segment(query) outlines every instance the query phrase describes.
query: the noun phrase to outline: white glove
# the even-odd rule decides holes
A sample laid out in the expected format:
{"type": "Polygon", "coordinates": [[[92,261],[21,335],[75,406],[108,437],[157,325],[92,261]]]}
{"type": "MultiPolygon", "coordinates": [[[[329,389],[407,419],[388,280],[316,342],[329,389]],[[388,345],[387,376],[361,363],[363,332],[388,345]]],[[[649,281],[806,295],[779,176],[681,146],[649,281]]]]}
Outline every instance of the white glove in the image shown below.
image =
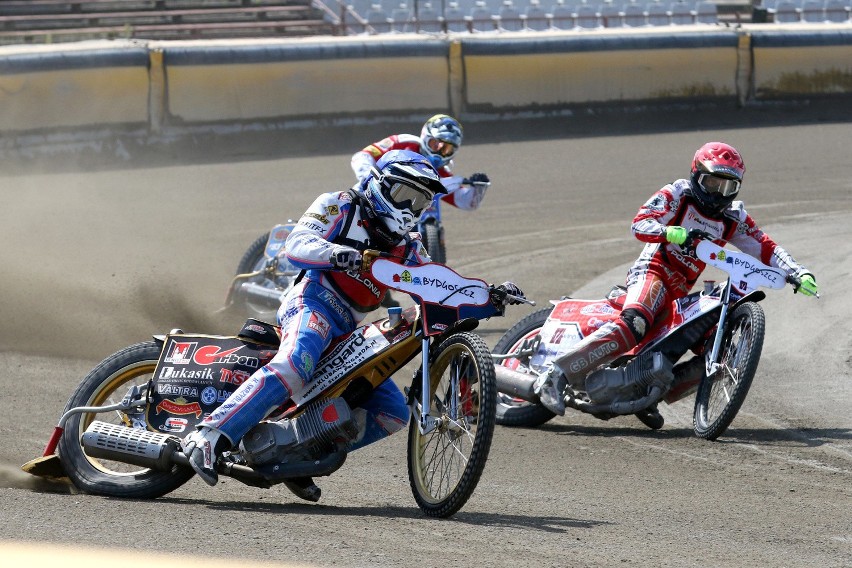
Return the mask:
{"type": "Polygon", "coordinates": [[[353,248],[344,246],[340,246],[335,249],[331,256],[330,261],[334,269],[349,270],[357,270],[361,268],[362,264],[362,256],[360,252],[353,248]]]}

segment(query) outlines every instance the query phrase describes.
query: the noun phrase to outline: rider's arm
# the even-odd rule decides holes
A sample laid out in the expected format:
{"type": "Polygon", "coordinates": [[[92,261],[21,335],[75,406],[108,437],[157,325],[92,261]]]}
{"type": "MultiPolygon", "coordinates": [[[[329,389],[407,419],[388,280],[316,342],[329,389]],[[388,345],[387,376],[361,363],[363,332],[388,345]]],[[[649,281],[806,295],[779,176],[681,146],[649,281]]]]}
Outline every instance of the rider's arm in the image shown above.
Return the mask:
{"type": "Polygon", "coordinates": [[[442,182],[449,193],[441,198],[443,202],[463,210],[476,210],[480,206],[482,199],[482,192],[470,185],[462,185],[462,176],[451,176],[442,178],[442,182]]]}
{"type": "Polygon", "coordinates": [[[740,250],[759,259],[766,264],[786,271],[789,275],[800,277],[812,273],[794,259],[784,248],[779,245],[767,234],[760,229],[754,220],[745,210],[742,202],[738,201],[732,204],[731,211],[737,215],[737,225],[729,241],[740,250]]]}
{"type": "Polygon", "coordinates": [[[673,194],[674,187],[667,185],[658,191],[647,201],[641,207],[633,220],[631,227],[632,234],[640,241],[648,243],[667,243],[666,232],[667,228],[674,218],[676,210],[672,209],[672,204],[675,200],[673,194]]]}
{"type": "Polygon", "coordinates": [[[306,269],[328,269],[334,266],[330,259],[340,246],[331,242],[341,230],[352,203],[347,193],[334,192],[320,195],[302,216],[286,240],[284,248],[289,262],[299,268],[306,269]]]}
{"type": "Polygon", "coordinates": [[[351,159],[351,167],[359,182],[364,180],[370,174],[371,168],[375,166],[377,158],[383,154],[374,145],[370,145],[353,155],[351,159]]]}

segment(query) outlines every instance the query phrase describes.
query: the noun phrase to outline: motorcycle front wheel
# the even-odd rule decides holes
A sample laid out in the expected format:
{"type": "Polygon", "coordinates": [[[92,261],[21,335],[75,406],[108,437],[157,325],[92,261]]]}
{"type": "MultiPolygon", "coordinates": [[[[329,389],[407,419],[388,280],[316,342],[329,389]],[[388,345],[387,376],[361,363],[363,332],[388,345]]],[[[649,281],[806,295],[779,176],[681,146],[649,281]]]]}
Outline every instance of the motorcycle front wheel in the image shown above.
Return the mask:
{"type": "Polygon", "coordinates": [[[751,385],[758,366],[765,334],[765,316],[761,307],[753,302],[746,302],[736,307],[730,315],[720,347],[719,360],[721,367],[713,376],[704,378],[700,384],[696,396],[694,412],[694,432],[698,437],[709,440],[715,440],[728,428],[744,402],[751,385]]]}
{"type": "MultiPolygon", "coordinates": [[[[159,497],[176,489],[188,481],[194,474],[192,469],[175,465],[168,471],[156,471],[138,466],[87,456],[81,444],[81,438],[88,426],[95,420],[132,428],[147,429],[143,408],[136,412],[113,411],[96,413],[75,414],[66,423],[58,445],[60,461],[66,473],[76,487],[85,493],[116,497],[146,499],[159,497]]],[[[153,341],[130,346],[108,357],[95,367],[83,380],[66,406],[65,411],[75,407],[88,406],[105,406],[119,403],[131,387],[135,385],[145,389],[154,372],[160,353],[160,346],[153,341]]]]}
{"type": "Polygon", "coordinates": [[[429,221],[422,224],[421,228],[423,232],[421,236],[425,247],[432,261],[443,264],[446,263],[446,250],[443,235],[443,228],[439,226],[437,222],[429,221]]]}
{"type": "Polygon", "coordinates": [[[495,426],[494,421],[496,394],[496,381],[492,360],[486,344],[479,336],[466,332],[454,335],[445,340],[433,351],[430,366],[430,413],[438,422],[435,428],[425,433],[421,433],[417,418],[413,417],[410,424],[408,443],[408,468],[410,485],[417,504],[428,516],[445,518],[454,514],[465,504],[475,489],[487,460],[495,426]]]}
{"type": "MultiPolygon", "coordinates": [[[[497,393],[496,423],[504,426],[525,427],[537,427],[547,422],[556,416],[555,414],[542,405],[518,399],[504,393],[497,393]]],[[[552,310],[552,306],[535,311],[523,318],[507,331],[496,344],[494,352],[500,354],[510,353],[518,349],[525,340],[533,338],[539,333],[552,310]]],[[[519,364],[515,370],[521,372],[532,373],[540,370],[531,368],[529,355],[516,359],[507,359],[502,362],[503,366],[518,360],[519,364]]]]}

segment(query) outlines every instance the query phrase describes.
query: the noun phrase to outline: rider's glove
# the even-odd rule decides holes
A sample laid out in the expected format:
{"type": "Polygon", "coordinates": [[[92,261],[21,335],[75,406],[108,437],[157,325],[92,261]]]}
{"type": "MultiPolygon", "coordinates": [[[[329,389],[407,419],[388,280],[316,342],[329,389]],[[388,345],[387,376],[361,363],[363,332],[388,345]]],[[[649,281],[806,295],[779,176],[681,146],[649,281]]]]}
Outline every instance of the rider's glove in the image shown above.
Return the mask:
{"type": "Polygon", "coordinates": [[[526,298],[523,292],[514,283],[507,281],[500,285],[495,287],[491,291],[491,297],[493,302],[499,306],[514,305],[521,304],[526,298]]]}
{"type": "Polygon", "coordinates": [[[703,230],[699,229],[689,229],[687,236],[686,246],[696,245],[696,241],[705,240],[712,241],[715,237],[711,234],[703,230]]]}
{"type": "Polygon", "coordinates": [[[689,231],[685,227],[679,226],[667,226],[665,236],[668,242],[678,245],[683,245],[689,236],[689,231]]]}
{"type": "Polygon", "coordinates": [[[800,282],[798,286],[794,288],[794,293],[799,292],[806,296],[818,296],[818,287],[812,274],[808,273],[804,273],[799,276],[800,282]]]}
{"type": "Polygon", "coordinates": [[[332,254],[330,260],[333,268],[344,270],[357,270],[361,268],[362,264],[362,256],[360,252],[350,247],[342,246],[338,246],[332,254]]]}
{"type": "Polygon", "coordinates": [[[473,173],[468,179],[469,184],[479,183],[490,183],[489,177],[484,173],[473,173]]]}

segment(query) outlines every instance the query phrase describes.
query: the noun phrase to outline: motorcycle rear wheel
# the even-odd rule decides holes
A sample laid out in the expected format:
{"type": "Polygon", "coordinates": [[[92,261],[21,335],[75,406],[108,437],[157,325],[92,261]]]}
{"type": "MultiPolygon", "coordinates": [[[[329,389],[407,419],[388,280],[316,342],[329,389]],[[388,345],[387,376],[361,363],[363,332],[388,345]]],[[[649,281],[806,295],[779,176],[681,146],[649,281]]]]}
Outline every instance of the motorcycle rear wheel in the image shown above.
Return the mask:
{"type": "Polygon", "coordinates": [[[408,448],[408,469],[410,485],[417,504],[427,516],[445,518],[457,512],[467,501],[475,489],[487,460],[495,426],[496,381],[492,359],[486,344],[478,335],[465,332],[456,334],[443,341],[433,352],[429,369],[431,386],[430,399],[430,414],[440,419],[440,424],[430,432],[421,435],[417,418],[412,418],[409,429],[408,448]]]}
{"type": "MultiPolygon", "coordinates": [[[[498,393],[497,397],[496,420],[497,424],[504,426],[519,427],[537,427],[547,422],[556,416],[555,414],[542,405],[518,399],[504,393],[498,393]]],[[[500,354],[509,353],[518,348],[525,339],[533,337],[539,333],[551,311],[553,307],[547,307],[536,311],[523,318],[507,331],[496,344],[494,352],[500,354]]],[[[524,357],[520,362],[520,366],[514,370],[531,373],[529,357],[524,357]]],[[[501,363],[505,365],[511,360],[507,359],[501,363]]]]}
{"type": "Polygon", "coordinates": [[[443,228],[439,226],[436,222],[424,222],[421,227],[423,231],[422,237],[424,245],[432,261],[443,264],[446,263],[446,250],[443,235],[443,228]]]}
{"type": "Polygon", "coordinates": [[[265,258],[265,250],[271,233],[267,232],[256,239],[248,248],[241,259],[236,270],[236,274],[244,274],[256,271],[261,267],[261,263],[265,258]]]}
{"type": "MultiPolygon", "coordinates": [[[[81,445],[81,438],[87,427],[95,420],[137,428],[145,428],[144,410],[136,415],[116,411],[73,415],[66,423],[58,445],[58,451],[63,468],[75,486],[84,493],[126,498],[146,499],[159,497],[177,489],[195,475],[192,469],[175,465],[168,471],[156,471],[138,466],[87,456],[81,445]]],[[[138,385],[145,388],[154,372],[161,350],[157,343],[150,341],[130,346],[106,358],[85,377],[66,406],[65,411],[79,406],[103,406],[120,402],[131,386],[138,385]]]]}
{"type": "Polygon", "coordinates": [[[694,408],[694,432],[698,437],[709,440],[715,440],[728,428],[744,402],[751,385],[758,366],[765,334],[765,316],[761,307],[753,302],[746,302],[736,307],[730,315],[720,348],[719,360],[722,366],[712,377],[705,377],[699,385],[694,408]]]}

